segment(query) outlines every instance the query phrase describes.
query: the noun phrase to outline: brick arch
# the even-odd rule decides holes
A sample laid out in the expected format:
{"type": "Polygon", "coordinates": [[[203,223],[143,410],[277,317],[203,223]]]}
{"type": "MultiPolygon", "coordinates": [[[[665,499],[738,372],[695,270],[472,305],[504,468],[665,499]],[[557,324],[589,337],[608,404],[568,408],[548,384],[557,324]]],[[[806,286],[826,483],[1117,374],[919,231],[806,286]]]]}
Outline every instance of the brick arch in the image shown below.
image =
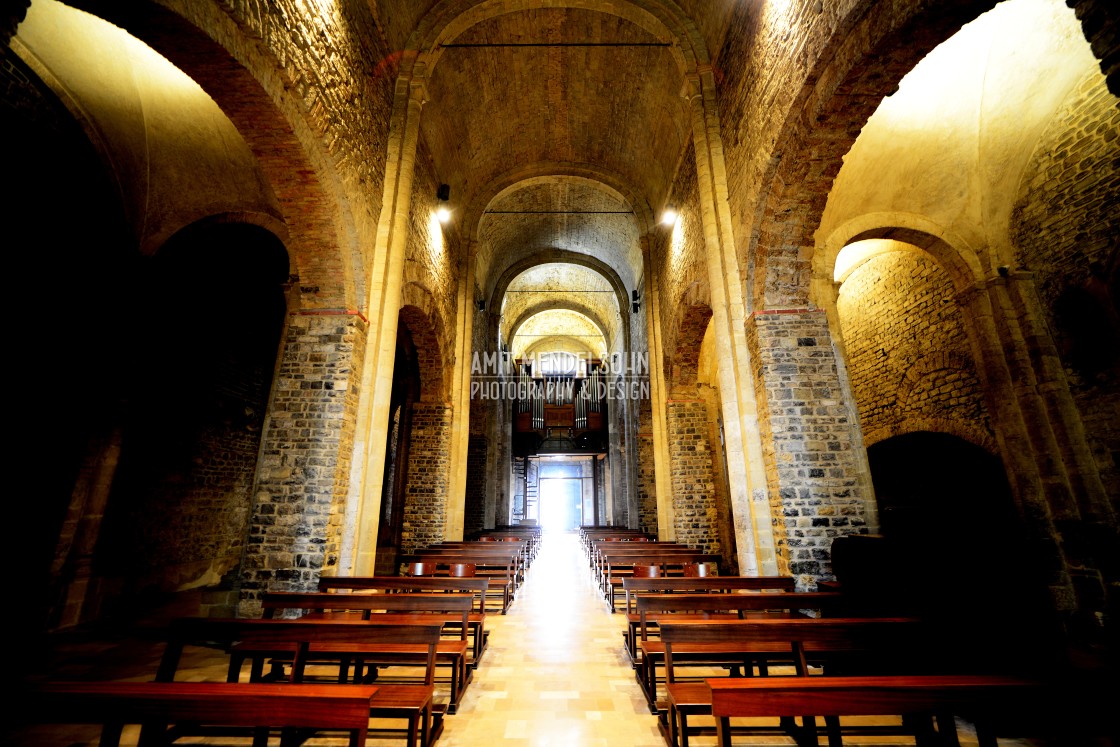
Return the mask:
{"type": "Polygon", "coordinates": [[[443,364],[445,358],[441,343],[443,337],[440,317],[435,311],[432,296],[420,287],[410,283],[402,289],[402,304],[399,314],[399,323],[408,330],[417,352],[417,361],[420,373],[420,400],[436,402],[446,400],[448,391],[447,373],[443,364]]]}
{"type": "MultiPolygon", "coordinates": [[[[837,258],[843,248],[855,242],[871,239],[882,239],[900,242],[931,256],[948,274],[957,292],[965,290],[988,275],[978,254],[966,239],[943,228],[923,216],[893,212],[884,214],[867,214],[848,221],[836,229],[814,252],[812,262],[812,276],[831,286],[837,258]]],[[[822,298],[812,298],[818,305],[825,306],[830,301],[822,298]]]]}
{"type": "Polygon", "coordinates": [[[912,433],[927,432],[941,433],[954,436],[984,450],[993,456],[1000,456],[998,446],[991,434],[973,424],[964,421],[933,416],[908,417],[904,422],[895,423],[882,428],[865,431],[863,435],[864,445],[868,447],[895,437],[912,433]]]}
{"type": "Polygon", "coordinates": [[[933,4],[910,0],[900,8],[881,2],[872,7],[861,6],[843,25],[832,33],[830,48],[817,57],[822,62],[806,76],[806,82],[782,121],[772,123],[779,132],[762,182],[763,186],[755,214],[749,218],[750,236],[757,237],[742,249],[745,277],[755,279],[745,288],[749,306],[758,309],[809,306],[810,261],[803,250],[814,245],[813,233],[819,225],[831,186],[860,130],[885,96],[894,92],[902,78],[933,49],[965,25],[996,4],[995,0],[955,0],[933,4]]]}
{"type": "MultiPolygon", "coordinates": [[[[486,307],[492,309],[501,308],[501,300],[511,282],[524,271],[541,264],[558,263],[569,263],[578,265],[594,270],[608,280],[615,292],[621,315],[621,328],[620,332],[623,349],[630,349],[630,321],[628,311],[630,303],[628,292],[619,275],[610,265],[595,257],[575,251],[559,249],[549,249],[526,257],[505,269],[495,283],[493,292],[486,301],[486,307]]],[[[499,334],[499,319],[497,314],[489,314],[490,320],[487,339],[495,345],[499,334]]]]}
{"type": "Polygon", "coordinates": [[[576,312],[588,318],[596,327],[608,345],[612,342],[606,333],[606,326],[595,312],[584,304],[577,301],[556,301],[543,301],[527,308],[510,326],[507,339],[512,341],[520,328],[532,317],[545,311],[554,310],[567,310],[576,312]]]}
{"type": "Polygon", "coordinates": [[[264,46],[249,41],[255,34],[237,26],[231,18],[208,3],[185,4],[181,16],[152,2],[135,2],[115,7],[86,0],[71,3],[118,26],[153,48],[195,81],[215,100],[251,149],[280,202],[290,237],[288,246],[302,286],[319,288],[315,294],[302,297],[303,307],[364,307],[366,300],[363,260],[340,180],[303,107],[277,73],[284,67],[276,59],[263,57],[264,46]]]}
{"type": "Polygon", "coordinates": [[[676,319],[676,332],[671,344],[671,374],[670,387],[673,392],[686,391],[697,383],[701,345],[712,316],[712,309],[706,305],[690,305],[682,308],[676,319]]]}

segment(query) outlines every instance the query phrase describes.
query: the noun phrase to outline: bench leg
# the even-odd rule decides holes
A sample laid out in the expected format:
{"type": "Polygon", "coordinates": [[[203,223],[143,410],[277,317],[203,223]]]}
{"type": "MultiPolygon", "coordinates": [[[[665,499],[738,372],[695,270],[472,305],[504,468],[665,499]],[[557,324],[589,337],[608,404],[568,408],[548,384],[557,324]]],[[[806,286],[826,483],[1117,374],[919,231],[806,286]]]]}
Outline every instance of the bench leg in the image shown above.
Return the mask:
{"type": "MultiPolygon", "coordinates": [[[[960,747],[955,720],[951,713],[940,713],[936,715],[937,730],[941,739],[941,743],[947,747],[960,747]]],[[[984,738],[978,735],[979,744],[984,745],[984,738]]],[[[996,747],[993,742],[992,747],[996,747]]]]}
{"type": "Polygon", "coordinates": [[[727,717],[720,717],[716,719],[717,743],[718,747],[731,747],[731,732],[730,719],[727,717]]]}
{"type": "Polygon", "coordinates": [[[123,729],[123,724],[117,723],[105,723],[102,727],[99,744],[99,747],[118,747],[123,729]]]}

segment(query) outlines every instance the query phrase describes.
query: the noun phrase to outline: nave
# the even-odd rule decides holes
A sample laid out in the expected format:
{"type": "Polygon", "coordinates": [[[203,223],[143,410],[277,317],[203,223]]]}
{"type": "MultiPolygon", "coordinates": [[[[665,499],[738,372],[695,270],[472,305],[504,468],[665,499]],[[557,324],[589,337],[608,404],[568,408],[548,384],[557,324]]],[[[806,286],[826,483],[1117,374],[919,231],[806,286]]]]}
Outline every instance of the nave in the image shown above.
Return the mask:
{"type": "MultiPolygon", "coordinates": [[[[548,533],[508,614],[487,614],[490,643],[456,714],[444,718],[444,730],[432,747],[608,747],[662,747],[666,743],[648,709],[623,644],[624,615],[610,613],[590,574],[576,534],[548,533]]],[[[160,644],[118,633],[106,639],[89,633],[61,635],[51,647],[44,674],[52,679],[145,681],[156,670],[161,654],[160,644]]],[[[93,726],[34,726],[0,737],[0,743],[23,747],[81,747],[97,745],[98,729],[93,726]]],[[[225,679],[227,658],[219,652],[192,649],[185,657],[176,679],[191,681],[220,681],[225,679]]],[[[845,737],[845,745],[907,745],[915,743],[905,737],[845,737]]],[[[736,737],[735,746],[793,745],[793,740],[780,736],[736,737]]],[[[403,745],[402,739],[370,736],[369,747],[403,745]]],[[[967,724],[960,724],[961,742],[966,747],[977,744],[967,724]]],[[[140,729],[128,726],[120,744],[135,745],[140,729]]],[[[715,745],[715,736],[691,737],[693,747],[715,745]]],[[[307,741],[308,746],[344,744],[345,740],[324,738],[307,741]]],[[[190,743],[231,745],[240,743],[226,739],[199,739],[190,743]]],[[[1001,747],[1033,744],[1028,741],[999,739],[1001,747]]]]}

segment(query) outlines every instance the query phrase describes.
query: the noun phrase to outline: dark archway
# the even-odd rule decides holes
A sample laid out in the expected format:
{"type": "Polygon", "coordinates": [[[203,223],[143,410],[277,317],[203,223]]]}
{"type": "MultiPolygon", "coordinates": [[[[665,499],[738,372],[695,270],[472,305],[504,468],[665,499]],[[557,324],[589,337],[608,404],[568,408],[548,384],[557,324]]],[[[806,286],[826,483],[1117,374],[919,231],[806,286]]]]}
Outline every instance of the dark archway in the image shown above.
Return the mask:
{"type": "Polygon", "coordinates": [[[378,530],[375,572],[380,575],[397,575],[401,547],[407,486],[408,457],[413,406],[421,397],[421,375],[417,349],[402,310],[397,329],[396,353],[389,410],[381,504],[378,530]]]}
{"type": "Polygon", "coordinates": [[[894,588],[880,589],[900,612],[918,615],[933,622],[936,631],[962,653],[962,666],[986,669],[994,666],[1024,669],[1048,663],[1048,644],[1056,630],[1026,543],[1026,535],[1000,458],[958,437],[942,433],[916,432],[889,438],[868,448],[868,456],[879,508],[882,534],[887,552],[878,560],[891,566],[878,571],[894,588]]]}
{"type": "Polygon", "coordinates": [[[10,633],[24,642],[12,654],[16,670],[37,664],[37,650],[61,591],[52,561],[69,523],[67,513],[76,484],[84,472],[91,472],[104,443],[112,440],[120,394],[120,353],[127,348],[125,316],[140,258],[127,228],[118,188],[85,133],[49,87],[5,44],[0,52],[5,104],[0,109],[0,149],[6,185],[0,211],[8,279],[5,296],[14,314],[10,329],[8,371],[13,474],[14,556],[23,568],[10,579],[12,593],[24,600],[21,613],[10,621],[10,633]]]}
{"type": "Polygon", "coordinates": [[[135,306],[129,310],[129,345],[118,364],[123,392],[120,455],[93,561],[94,590],[90,613],[98,617],[129,617],[151,613],[173,602],[186,605],[171,594],[197,587],[230,588],[246,542],[260,443],[286,310],[285,287],[289,272],[288,251],[275,235],[259,226],[213,220],[197,223],[175,234],[145,266],[137,281],[135,306]]]}

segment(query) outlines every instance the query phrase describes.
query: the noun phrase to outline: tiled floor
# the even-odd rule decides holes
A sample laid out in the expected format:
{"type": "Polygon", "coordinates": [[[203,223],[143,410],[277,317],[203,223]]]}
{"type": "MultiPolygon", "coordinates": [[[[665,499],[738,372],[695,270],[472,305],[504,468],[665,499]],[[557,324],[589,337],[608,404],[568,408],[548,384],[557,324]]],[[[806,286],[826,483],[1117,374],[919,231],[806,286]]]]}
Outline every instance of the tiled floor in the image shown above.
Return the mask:
{"type": "MultiPolygon", "coordinates": [[[[435,747],[665,747],[654,716],[650,714],[622,644],[623,617],[610,614],[592,581],[574,535],[547,535],[525,584],[507,615],[489,615],[490,646],[465,694],[458,713],[446,717],[444,730],[435,747]]],[[[96,677],[147,680],[155,670],[161,648],[152,642],[120,640],[75,643],[58,648],[52,677],[88,679],[96,677]]],[[[14,734],[0,734],[0,744],[15,747],[81,747],[98,744],[95,727],[29,727],[14,734]]],[[[195,651],[184,661],[179,679],[220,680],[225,677],[224,658],[195,651]]],[[[780,736],[744,741],[744,745],[792,745],[793,741],[780,736]]],[[[904,739],[857,738],[851,744],[914,744],[904,739]]],[[[370,747],[403,746],[403,739],[373,738],[370,747]]],[[[714,737],[691,739],[694,747],[714,746],[714,737]]],[[[135,744],[136,730],[126,730],[124,744],[135,744]]],[[[325,744],[341,744],[341,740],[315,740],[325,744]]],[[[1001,747],[1023,743],[1000,740],[1001,747]]],[[[963,745],[976,744],[964,733],[963,745]]]]}

